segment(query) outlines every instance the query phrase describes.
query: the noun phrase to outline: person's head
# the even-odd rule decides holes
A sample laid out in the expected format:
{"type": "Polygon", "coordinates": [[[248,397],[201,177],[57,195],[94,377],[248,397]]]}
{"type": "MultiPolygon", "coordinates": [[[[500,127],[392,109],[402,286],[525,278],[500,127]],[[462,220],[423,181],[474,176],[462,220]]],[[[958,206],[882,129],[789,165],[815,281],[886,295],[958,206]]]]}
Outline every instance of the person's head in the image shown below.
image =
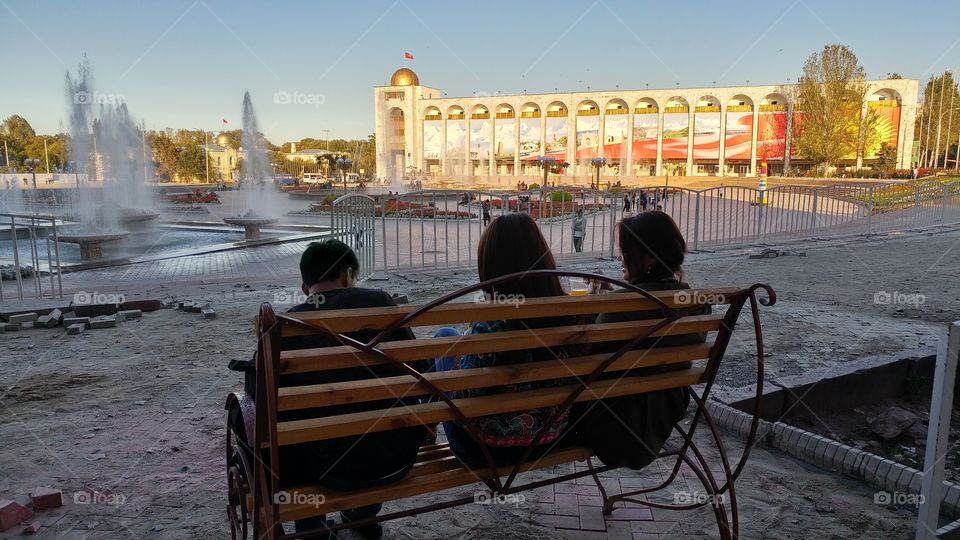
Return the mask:
{"type": "Polygon", "coordinates": [[[583,214],[583,210],[582,208],[578,208],[577,210],[577,214],[578,216],[582,216],[583,214]]]}
{"type": "MultiPolygon", "coordinates": [[[[509,274],[533,270],[556,269],[555,260],[535,221],[528,214],[514,213],[500,216],[493,220],[480,237],[478,245],[478,271],[480,280],[484,281],[509,274]]],[[[486,294],[508,295],[512,294],[528,297],[562,296],[564,292],[557,277],[551,276],[519,279],[508,283],[503,283],[485,290],[486,294]]]]}
{"type": "Polygon", "coordinates": [[[663,206],[658,204],[656,207],[656,210],[662,212],[663,208],[663,206]]]}
{"type": "Polygon", "coordinates": [[[674,277],[682,280],[682,265],[686,251],[686,243],[674,220],[666,213],[659,211],[647,211],[622,220],[617,225],[617,233],[625,280],[630,282],[651,281],[674,277]]]}
{"type": "Polygon", "coordinates": [[[305,294],[311,294],[311,290],[321,289],[325,290],[352,287],[359,270],[359,261],[354,251],[342,241],[334,239],[327,239],[317,242],[311,242],[302,254],[299,267],[302,279],[302,289],[305,294]]]}

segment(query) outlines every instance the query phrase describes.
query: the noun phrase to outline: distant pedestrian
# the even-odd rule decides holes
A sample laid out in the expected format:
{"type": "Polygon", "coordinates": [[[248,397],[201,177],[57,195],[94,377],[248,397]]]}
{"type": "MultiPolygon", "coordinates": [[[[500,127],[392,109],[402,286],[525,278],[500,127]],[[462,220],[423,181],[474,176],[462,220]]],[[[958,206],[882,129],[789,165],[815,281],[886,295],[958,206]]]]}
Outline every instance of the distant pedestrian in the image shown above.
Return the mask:
{"type": "Polygon", "coordinates": [[[583,212],[583,208],[578,208],[576,214],[573,220],[572,229],[574,247],[576,252],[583,252],[583,240],[585,233],[586,221],[583,212]]]}
{"type": "Polygon", "coordinates": [[[489,199],[483,201],[481,206],[482,208],[482,214],[483,226],[487,226],[491,220],[491,204],[489,199]]]}
{"type": "Polygon", "coordinates": [[[631,212],[631,201],[629,195],[624,195],[623,204],[623,210],[624,214],[631,212]]]}
{"type": "Polygon", "coordinates": [[[719,188],[718,194],[720,199],[723,199],[724,197],[724,187],[722,183],[719,188]]]}
{"type": "Polygon", "coordinates": [[[640,202],[642,210],[646,211],[648,206],[648,198],[647,193],[645,190],[641,190],[640,195],[640,202]]]}

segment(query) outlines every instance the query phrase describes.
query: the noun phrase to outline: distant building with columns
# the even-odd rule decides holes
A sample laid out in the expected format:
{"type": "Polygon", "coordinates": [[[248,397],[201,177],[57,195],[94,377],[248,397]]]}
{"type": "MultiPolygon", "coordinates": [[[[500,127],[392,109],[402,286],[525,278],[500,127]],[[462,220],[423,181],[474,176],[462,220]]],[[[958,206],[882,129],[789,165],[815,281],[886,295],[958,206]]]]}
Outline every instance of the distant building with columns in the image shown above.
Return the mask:
{"type": "MultiPolygon", "coordinates": [[[[802,171],[812,165],[792,148],[791,134],[794,123],[802,120],[802,113],[792,108],[796,85],[767,85],[724,87],[601,91],[491,96],[444,97],[439,89],[421,85],[418,75],[406,67],[395,71],[388,86],[374,87],[377,177],[394,180],[421,175],[491,185],[511,185],[521,178],[539,178],[542,174],[536,158],[546,155],[570,164],[563,175],[586,179],[595,175],[595,158],[603,158],[601,175],[605,180],[665,175],[755,175],[761,162],[766,161],[771,174],[781,173],[785,168],[802,171]]],[[[918,81],[910,79],[869,80],[866,107],[877,113],[880,142],[840,164],[848,166],[871,164],[882,141],[897,149],[896,167],[911,168],[913,128],[917,110],[918,81]]]]}

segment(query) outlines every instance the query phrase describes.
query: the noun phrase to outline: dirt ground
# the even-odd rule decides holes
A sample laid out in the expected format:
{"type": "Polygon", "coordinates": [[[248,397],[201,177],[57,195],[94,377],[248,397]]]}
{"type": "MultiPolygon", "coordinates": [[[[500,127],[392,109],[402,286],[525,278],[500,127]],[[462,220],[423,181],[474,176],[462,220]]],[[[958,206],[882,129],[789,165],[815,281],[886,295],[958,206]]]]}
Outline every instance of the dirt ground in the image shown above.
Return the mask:
{"type": "MultiPolygon", "coordinates": [[[[26,492],[41,484],[62,488],[69,503],[62,511],[39,513],[44,538],[226,538],[223,401],[228,392],[241,386],[241,379],[225,367],[230,360],[249,358],[256,346],[251,318],[260,302],[274,300],[279,288],[296,287],[297,283],[235,285],[147,287],[140,296],[212,301],[219,317],[205,321],[198,315],[163,309],[114,328],[67,336],[62,329],[38,329],[0,334],[0,497],[26,502],[26,492]],[[71,496],[85,487],[112,492],[122,505],[75,505],[71,496]]],[[[957,275],[960,261],[960,231],[903,235],[792,247],[807,255],[751,260],[745,250],[690,255],[685,280],[697,287],[766,282],[778,291],[778,304],[761,310],[767,349],[768,379],[877,354],[932,354],[946,322],[960,317],[957,275]],[[898,304],[885,303],[884,291],[898,304]]],[[[871,488],[759,448],[740,485],[744,536],[802,538],[814,530],[828,538],[912,536],[913,512],[873,505],[871,488]]],[[[388,538],[525,538],[558,536],[558,532],[530,522],[533,506],[507,509],[475,505],[388,523],[388,538]]],[[[412,303],[422,302],[476,279],[472,272],[440,274],[412,273],[366,284],[407,295],[412,303]]],[[[747,330],[733,343],[719,377],[722,384],[736,387],[750,383],[755,367],[747,330]]],[[[682,520],[682,530],[660,531],[665,536],[716,535],[710,511],[670,518],[670,512],[655,512],[656,521],[682,520]]],[[[575,267],[615,274],[617,262],[593,261],[575,267]]]]}

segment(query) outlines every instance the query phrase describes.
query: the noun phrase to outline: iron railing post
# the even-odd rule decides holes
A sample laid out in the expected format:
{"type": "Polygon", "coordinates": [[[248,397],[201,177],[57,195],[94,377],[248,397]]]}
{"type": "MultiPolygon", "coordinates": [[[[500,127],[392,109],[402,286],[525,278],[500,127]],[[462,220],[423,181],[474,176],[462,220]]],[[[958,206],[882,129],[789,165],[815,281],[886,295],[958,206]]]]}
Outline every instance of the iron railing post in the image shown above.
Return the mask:
{"type": "Polygon", "coordinates": [[[698,250],[699,233],[700,213],[700,193],[696,191],[695,196],[694,222],[693,237],[693,250],[696,251],[698,250]]]}

